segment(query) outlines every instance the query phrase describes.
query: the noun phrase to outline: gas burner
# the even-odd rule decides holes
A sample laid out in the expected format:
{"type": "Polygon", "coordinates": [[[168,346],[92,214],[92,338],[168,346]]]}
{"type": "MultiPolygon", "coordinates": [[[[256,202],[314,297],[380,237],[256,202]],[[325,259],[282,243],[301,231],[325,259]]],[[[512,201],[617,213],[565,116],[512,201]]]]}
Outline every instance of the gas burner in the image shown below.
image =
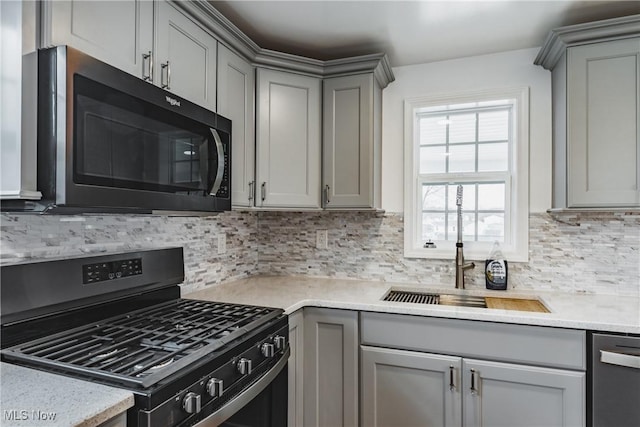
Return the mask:
{"type": "Polygon", "coordinates": [[[137,371],[138,370],[143,369],[145,370],[135,375],[137,377],[143,377],[154,373],[163,368],[168,366],[175,361],[173,358],[168,360],[147,368],[145,368],[145,365],[134,365],[133,369],[137,371]]]}
{"type": "Polygon", "coordinates": [[[151,349],[164,351],[169,352],[173,352],[181,350],[186,346],[184,344],[180,344],[174,341],[165,341],[160,339],[154,338],[143,338],[140,342],[140,347],[145,347],[151,349]]]}
{"type": "Polygon", "coordinates": [[[105,352],[106,353],[100,353],[92,356],[88,361],[90,363],[106,362],[110,360],[115,358],[115,356],[122,350],[118,349],[113,349],[113,350],[105,352]]]}

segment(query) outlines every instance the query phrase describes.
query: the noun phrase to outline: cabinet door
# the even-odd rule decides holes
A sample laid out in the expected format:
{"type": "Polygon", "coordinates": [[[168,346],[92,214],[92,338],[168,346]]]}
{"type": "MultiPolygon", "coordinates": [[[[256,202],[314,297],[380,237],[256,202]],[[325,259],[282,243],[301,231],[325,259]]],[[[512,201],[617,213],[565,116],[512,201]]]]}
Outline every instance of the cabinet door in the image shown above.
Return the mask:
{"type": "Polygon", "coordinates": [[[635,38],[568,48],[567,72],[568,203],[570,207],[628,206],[640,206],[640,142],[638,125],[640,121],[640,38],[635,38]]]}
{"type": "Polygon", "coordinates": [[[217,42],[215,38],[186,16],[165,1],[157,1],[156,44],[154,63],[154,83],[192,102],[214,111],[216,107],[216,54],[217,42]]]}
{"type": "Polygon", "coordinates": [[[129,73],[141,77],[148,73],[149,62],[143,60],[143,55],[151,53],[153,46],[153,2],[144,0],[102,1],[67,0],[63,1],[42,1],[42,33],[44,46],[68,45],[129,73]]]}
{"type": "Polygon", "coordinates": [[[461,358],[423,353],[362,346],[361,350],[362,388],[361,413],[363,426],[374,427],[461,426],[461,413],[462,409],[460,383],[461,358]]]}
{"type": "Polygon", "coordinates": [[[463,394],[464,424],[468,426],[489,426],[522,427],[585,426],[585,372],[579,372],[476,360],[463,359],[463,394]]]}
{"type": "Polygon", "coordinates": [[[313,427],[323,427],[358,426],[358,352],[359,348],[357,327],[358,323],[358,312],[342,310],[309,308],[304,310],[304,426],[313,427]]]}
{"type": "Polygon", "coordinates": [[[288,363],[288,425],[292,427],[303,425],[303,379],[304,342],[303,340],[304,322],[302,310],[299,310],[289,316],[289,340],[291,352],[288,363]]]}
{"type": "Polygon", "coordinates": [[[253,200],[255,192],[255,136],[254,132],[255,114],[255,70],[249,63],[222,45],[218,45],[218,112],[232,121],[232,202],[234,206],[248,207],[253,205],[253,200]]]}
{"type": "Polygon", "coordinates": [[[324,79],[323,86],[323,204],[325,208],[374,208],[374,187],[375,173],[381,172],[375,167],[376,153],[379,145],[374,137],[374,126],[376,122],[374,114],[374,87],[380,92],[374,82],[373,74],[349,76],[324,79]]]}
{"type": "Polygon", "coordinates": [[[316,78],[272,70],[258,69],[257,74],[257,167],[257,205],[264,207],[287,207],[320,208],[320,159],[321,148],[320,127],[321,117],[320,80],[316,78]]]}

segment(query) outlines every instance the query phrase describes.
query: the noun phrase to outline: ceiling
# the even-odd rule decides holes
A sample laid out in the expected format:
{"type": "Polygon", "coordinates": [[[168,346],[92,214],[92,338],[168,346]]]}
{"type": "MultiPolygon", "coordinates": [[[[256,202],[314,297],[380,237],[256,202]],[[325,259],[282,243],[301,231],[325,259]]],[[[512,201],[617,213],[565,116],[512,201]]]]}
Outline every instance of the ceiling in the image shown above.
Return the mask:
{"type": "Polygon", "coordinates": [[[368,0],[352,1],[315,0],[277,1],[272,0],[222,1],[211,0],[210,3],[261,47],[323,60],[380,52],[387,52],[392,66],[408,65],[541,46],[550,30],[562,26],[640,13],[640,1],[576,1],[572,0],[538,1],[505,0],[499,1],[437,1],[433,0],[411,1],[368,0]]]}

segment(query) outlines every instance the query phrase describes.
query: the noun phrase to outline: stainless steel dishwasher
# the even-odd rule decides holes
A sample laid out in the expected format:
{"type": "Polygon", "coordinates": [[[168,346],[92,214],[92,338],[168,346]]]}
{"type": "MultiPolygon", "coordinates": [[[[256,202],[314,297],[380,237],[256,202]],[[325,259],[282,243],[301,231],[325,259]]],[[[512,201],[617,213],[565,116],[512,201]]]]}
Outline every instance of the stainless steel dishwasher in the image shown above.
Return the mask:
{"type": "Polygon", "coordinates": [[[591,427],[640,427],[640,336],[604,334],[593,332],[591,344],[590,395],[589,416],[591,427]]]}

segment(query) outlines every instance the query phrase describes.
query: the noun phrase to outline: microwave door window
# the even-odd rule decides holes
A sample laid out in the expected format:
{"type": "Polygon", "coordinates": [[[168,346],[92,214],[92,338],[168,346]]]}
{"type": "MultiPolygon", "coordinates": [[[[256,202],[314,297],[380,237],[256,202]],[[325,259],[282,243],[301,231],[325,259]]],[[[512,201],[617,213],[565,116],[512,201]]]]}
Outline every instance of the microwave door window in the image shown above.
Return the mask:
{"type": "Polygon", "coordinates": [[[203,179],[203,173],[206,173],[206,160],[208,157],[207,146],[207,142],[201,137],[190,135],[186,135],[170,138],[171,151],[173,154],[171,161],[171,184],[188,192],[199,192],[204,191],[207,179],[203,179]]]}
{"type": "Polygon", "coordinates": [[[90,85],[86,92],[76,92],[75,101],[76,130],[75,134],[74,179],[75,183],[163,192],[188,194],[198,192],[203,193],[207,190],[208,162],[209,155],[207,129],[201,129],[188,123],[173,123],[167,119],[166,111],[156,106],[144,103],[125,94],[114,96],[112,92],[107,96],[100,92],[98,83],[84,83],[90,85]]]}

